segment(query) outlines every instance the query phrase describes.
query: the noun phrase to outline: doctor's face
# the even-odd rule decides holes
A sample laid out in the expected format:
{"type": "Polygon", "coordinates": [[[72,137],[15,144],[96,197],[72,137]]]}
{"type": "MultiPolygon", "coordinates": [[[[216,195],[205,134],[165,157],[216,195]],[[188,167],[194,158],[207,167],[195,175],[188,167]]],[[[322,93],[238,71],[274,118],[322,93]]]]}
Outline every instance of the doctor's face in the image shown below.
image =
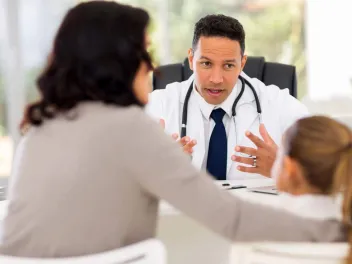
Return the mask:
{"type": "Polygon", "coordinates": [[[209,37],[201,36],[195,50],[190,49],[188,57],[191,70],[194,72],[196,88],[200,95],[204,98],[207,103],[214,105],[219,105],[227,98],[232,91],[245,64],[247,57],[241,55],[241,48],[238,41],[229,39],[224,37],[209,37]]]}

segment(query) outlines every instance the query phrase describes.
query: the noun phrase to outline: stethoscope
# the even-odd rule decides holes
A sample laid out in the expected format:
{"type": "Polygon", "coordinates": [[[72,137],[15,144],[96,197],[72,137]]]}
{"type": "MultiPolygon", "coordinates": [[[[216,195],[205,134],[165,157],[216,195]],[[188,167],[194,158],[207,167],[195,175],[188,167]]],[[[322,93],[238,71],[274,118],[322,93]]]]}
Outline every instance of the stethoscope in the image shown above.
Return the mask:
{"type": "MultiPolygon", "coordinates": [[[[232,107],[232,116],[234,120],[235,125],[236,141],[237,143],[237,137],[236,116],[236,108],[238,103],[244,92],[245,87],[246,83],[251,90],[255,98],[255,99],[257,111],[259,118],[259,123],[262,123],[261,116],[262,111],[261,108],[260,102],[257,94],[254,88],[250,82],[240,75],[239,78],[242,85],[241,90],[239,94],[235,100],[232,107]]],[[[188,105],[193,88],[193,81],[192,81],[187,92],[184,103],[183,108],[182,116],[181,133],[180,132],[182,139],[185,135],[186,137],[187,127],[187,123],[188,105]]]]}

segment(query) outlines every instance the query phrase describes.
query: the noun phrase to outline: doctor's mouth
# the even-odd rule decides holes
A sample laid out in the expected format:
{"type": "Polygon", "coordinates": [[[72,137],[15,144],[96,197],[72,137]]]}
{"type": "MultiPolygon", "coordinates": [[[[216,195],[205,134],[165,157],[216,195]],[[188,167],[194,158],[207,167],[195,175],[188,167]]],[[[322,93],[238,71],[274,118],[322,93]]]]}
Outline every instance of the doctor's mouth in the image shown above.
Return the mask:
{"type": "Polygon", "coordinates": [[[212,89],[204,88],[205,90],[210,96],[217,97],[223,94],[225,90],[223,89],[212,89]]]}

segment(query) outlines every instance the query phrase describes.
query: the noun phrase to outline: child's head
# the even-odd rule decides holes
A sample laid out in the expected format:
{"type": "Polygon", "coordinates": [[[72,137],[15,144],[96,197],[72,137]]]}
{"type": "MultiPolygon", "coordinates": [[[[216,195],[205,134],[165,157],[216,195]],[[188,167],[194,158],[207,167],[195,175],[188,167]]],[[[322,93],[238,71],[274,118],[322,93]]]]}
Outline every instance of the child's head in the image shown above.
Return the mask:
{"type": "Polygon", "coordinates": [[[286,132],[283,138],[282,145],[279,149],[276,161],[273,170],[273,175],[276,179],[278,189],[282,191],[297,195],[310,193],[325,194],[334,194],[339,191],[344,190],[349,202],[352,198],[352,133],[350,129],[344,125],[330,118],[321,116],[314,116],[299,120],[291,127],[286,132]]]}

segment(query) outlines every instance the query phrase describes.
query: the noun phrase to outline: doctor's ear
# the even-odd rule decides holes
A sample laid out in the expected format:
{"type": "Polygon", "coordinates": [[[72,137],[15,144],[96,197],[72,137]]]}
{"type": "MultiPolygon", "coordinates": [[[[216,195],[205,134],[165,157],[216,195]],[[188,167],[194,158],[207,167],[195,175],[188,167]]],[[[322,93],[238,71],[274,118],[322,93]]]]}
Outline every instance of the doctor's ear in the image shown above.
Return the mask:
{"type": "Polygon", "coordinates": [[[188,51],[188,55],[189,65],[190,68],[193,72],[193,66],[194,52],[192,48],[191,47],[188,51]]]}
{"type": "Polygon", "coordinates": [[[247,61],[247,55],[243,55],[241,61],[241,72],[243,70],[245,65],[247,61]]]}

